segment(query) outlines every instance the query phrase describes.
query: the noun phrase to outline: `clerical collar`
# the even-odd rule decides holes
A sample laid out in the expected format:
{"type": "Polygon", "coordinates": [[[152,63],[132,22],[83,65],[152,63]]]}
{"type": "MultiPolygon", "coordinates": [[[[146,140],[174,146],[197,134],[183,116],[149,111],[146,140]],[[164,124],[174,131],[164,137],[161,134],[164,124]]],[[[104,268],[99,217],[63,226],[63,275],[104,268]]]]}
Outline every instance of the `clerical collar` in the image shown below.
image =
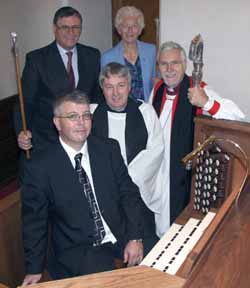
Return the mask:
{"type": "Polygon", "coordinates": [[[174,96],[178,94],[179,90],[179,85],[176,87],[172,88],[165,84],[167,94],[170,96],[174,96]]]}
{"type": "Polygon", "coordinates": [[[119,111],[113,109],[108,105],[106,103],[107,109],[107,111],[115,113],[127,113],[127,105],[123,110],[119,111]]]}

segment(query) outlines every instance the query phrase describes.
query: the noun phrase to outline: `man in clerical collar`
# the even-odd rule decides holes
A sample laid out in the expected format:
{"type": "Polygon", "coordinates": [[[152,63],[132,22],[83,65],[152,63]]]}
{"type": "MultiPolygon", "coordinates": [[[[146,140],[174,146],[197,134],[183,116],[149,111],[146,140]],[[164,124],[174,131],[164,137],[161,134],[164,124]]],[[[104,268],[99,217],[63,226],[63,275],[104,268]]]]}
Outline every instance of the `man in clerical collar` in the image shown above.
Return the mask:
{"type": "Polygon", "coordinates": [[[237,120],[243,119],[244,115],[236,105],[230,100],[222,98],[204,82],[201,82],[200,87],[192,87],[192,78],[186,75],[187,60],[185,50],[177,43],[169,41],[162,44],[159,49],[158,54],[158,65],[160,73],[162,79],[155,85],[151,94],[150,99],[160,120],[164,133],[165,150],[164,163],[161,169],[162,181],[157,183],[160,185],[156,189],[163,189],[166,196],[164,206],[168,207],[170,217],[164,219],[169,226],[181,212],[189,202],[191,183],[191,176],[181,164],[181,159],[192,150],[194,134],[194,125],[193,120],[196,115],[209,115],[215,118],[237,120]]]}
{"type": "Polygon", "coordinates": [[[91,110],[93,113],[93,119],[92,134],[106,138],[111,138],[115,139],[119,142],[122,154],[130,175],[139,188],[141,196],[144,202],[144,221],[145,230],[143,239],[144,243],[144,255],[151,249],[158,239],[156,235],[162,224],[158,222],[158,215],[162,215],[164,212],[161,204],[163,195],[159,195],[155,189],[156,182],[158,181],[158,173],[162,160],[164,148],[163,137],[159,121],[152,105],[145,103],[141,100],[136,100],[129,96],[131,85],[131,76],[127,67],[118,63],[113,62],[104,66],[100,74],[99,81],[105,98],[105,102],[100,104],[91,104],[91,110]]]}

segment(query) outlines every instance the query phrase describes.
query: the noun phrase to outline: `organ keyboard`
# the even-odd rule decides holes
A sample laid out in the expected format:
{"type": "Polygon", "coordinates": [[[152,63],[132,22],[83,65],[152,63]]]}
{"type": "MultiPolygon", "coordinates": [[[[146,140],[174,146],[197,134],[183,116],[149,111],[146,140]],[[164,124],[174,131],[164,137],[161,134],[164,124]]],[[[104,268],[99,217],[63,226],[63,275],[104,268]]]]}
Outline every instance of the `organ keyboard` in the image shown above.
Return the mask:
{"type": "Polygon", "coordinates": [[[168,231],[160,240],[156,245],[144,259],[140,265],[145,265],[154,268],[172,275],[176,274],[176,273],[185,260],[188,254],[194,247],[200,238],[204,231],[211,222],[215,215],[213,212],[209,212],[202,221],[191,217],[185,225],[179,225],[174,223],[168,231]]]}

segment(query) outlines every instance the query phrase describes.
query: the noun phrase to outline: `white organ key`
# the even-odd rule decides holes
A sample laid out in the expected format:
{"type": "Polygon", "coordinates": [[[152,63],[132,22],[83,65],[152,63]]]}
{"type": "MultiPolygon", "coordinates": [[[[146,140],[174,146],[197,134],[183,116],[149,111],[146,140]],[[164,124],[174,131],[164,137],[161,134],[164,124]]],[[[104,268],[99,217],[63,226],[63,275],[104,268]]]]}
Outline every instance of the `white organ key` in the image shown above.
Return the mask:
{"type": "Polygon", "coordinates": [[[164,252],[160,258],[156,261],[155,265],[151,266],[152,267],[161,271],[165,271],[166,267],[172,264],[168,263],[172,261],[176,257],[175,254],[179,249],[193,229],[197,224],[199,221],[198,219],[190,218],[176,238],[172,241],[171,240],[171,244],[168,249],[164,250],[164,252]]]}
{"type": "Polygon", "coordinates": [[[200,239],[204,231],[212,221],[216,213],[209,212],[203,219],[202,221],[194,218],[190,218],[187,223],[183,226],[174,223],[170,228],[166,234],[162,237],[149,253],[143,260],[140,265],[145,265],[159,270],[171,274],[175,274],[183,263],[189,253],[200,239]]]}
{"type": "Polygon", "coordinates": [[[176,274],[178,270],[184,262],[186,258],[191,251],[199,240],[204,232],[205,228],[206,229],[213,219],[215,215],[215,213],[211,212],[209,212],[200,223],[197,227],[197,228],[190,237],[189,241],[187,243],[179,253],[176,257],[173,262],[166,271],[168,274],[172,274],[172,275],[176,274]]]}
{"type": "Polygon", "coordinates": [[[180,231],[183,226],[178,224],[176,224],[174,223],[164,235],[157,243],[152,249],[145,257],[140,264],[141,265],[145,265],[149,267],[156,261],[158,261],[156,259],[165,248],[167,245],[176,234],[180,231]]]}
{"type": "Polygon", "coordinates": [[[216,213],[212,212],[208,212],[206,216],[203,219],[200,225],[199,224],[199,228],[203,233],[205,229],[206,229],[213,219],[215,217],[216,213]]]}
{"type": "Polygon", "coordinates": [[[199,220],[192,218],[186,223],[181,232],[171,244],[171,245],[164,255],[160,258],[158,262],[154,265],[154,268],[165,272],[167,268],[168,267],[172,265],[172,263],[176,257],[176,253],[181,249],[185,242],[188,236],[199,221],[199,220]]]}

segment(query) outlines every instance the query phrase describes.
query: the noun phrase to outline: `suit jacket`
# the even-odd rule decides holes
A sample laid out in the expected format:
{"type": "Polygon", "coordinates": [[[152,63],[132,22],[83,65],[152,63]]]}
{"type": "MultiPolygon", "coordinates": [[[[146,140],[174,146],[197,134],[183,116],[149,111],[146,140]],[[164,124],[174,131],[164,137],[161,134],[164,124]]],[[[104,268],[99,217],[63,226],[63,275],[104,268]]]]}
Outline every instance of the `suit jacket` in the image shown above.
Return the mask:
{"type": "MultiPolygon", "coordinates": [[[[139,56],[140,57],[142,73],[144,93],[144,98],[146,102],[148,102],[151,91],[153,87],[153,78],[155,77],[156,63],[156,49],[155,45],[147,43],[137,40],[137,44],[139,56]]],[[[123,43],[121,40],[116,46],[109,50],[103,53],[101,57],[101,67],[102,67],[111,62],[117,62],[125,66],[124,56],[124,52],[123,43]]]]}
{"type": "MultiPolygon", "coordinates": [[[[93,221],[91,217],[88,204],[81,185],[78,181],[78,177],[65,151],[59,142],[51,145],[49,150],[38,153],[26,164],[24,182],[22,189],[22,209],[23,239],[27,273],[35,274],[43,271],[48,239],[48,223],[51,223],[51,233],[53,252],[49,257],[54,264],[53,269],[60,271],[60,277],[71,277],[79,274],[81,260],[85,250],[93,244],[93,221]]],[[[138,239],[142,237],[141,200],[138,188],[132,181],[128,174],[127,169],[121,156],[119,144],[113,139],[101,140],[90,135],[87,141],[91,168],[96,196],[101,213],[119,243],[123,243],[124,240],[138,239]]]]}
{"type": "MultiPolygon", "coordinates": [[[[24,102],[28,129],[32,131],[32,141],[34,149],[44,149],[45,145],[58,139],[57,133],[52,121],[53,113],[52,104],[56,96],[69,91],[69,81],[66,69],[64,65],[55,41],[45,47],[33,51],[27,54],[22,79],[24,102]]],[[[100,54],[98,50],[78,43],[77,45],[79,80],[77,88],[87,93],[94,102],[99,102],[101,95],[98,81],[100,66],[100,54]]],[[[22,130],[21,125],[21,121],[19,105],[17,105],[15,111],[15,124],[17,135],[22,130]]]]}

